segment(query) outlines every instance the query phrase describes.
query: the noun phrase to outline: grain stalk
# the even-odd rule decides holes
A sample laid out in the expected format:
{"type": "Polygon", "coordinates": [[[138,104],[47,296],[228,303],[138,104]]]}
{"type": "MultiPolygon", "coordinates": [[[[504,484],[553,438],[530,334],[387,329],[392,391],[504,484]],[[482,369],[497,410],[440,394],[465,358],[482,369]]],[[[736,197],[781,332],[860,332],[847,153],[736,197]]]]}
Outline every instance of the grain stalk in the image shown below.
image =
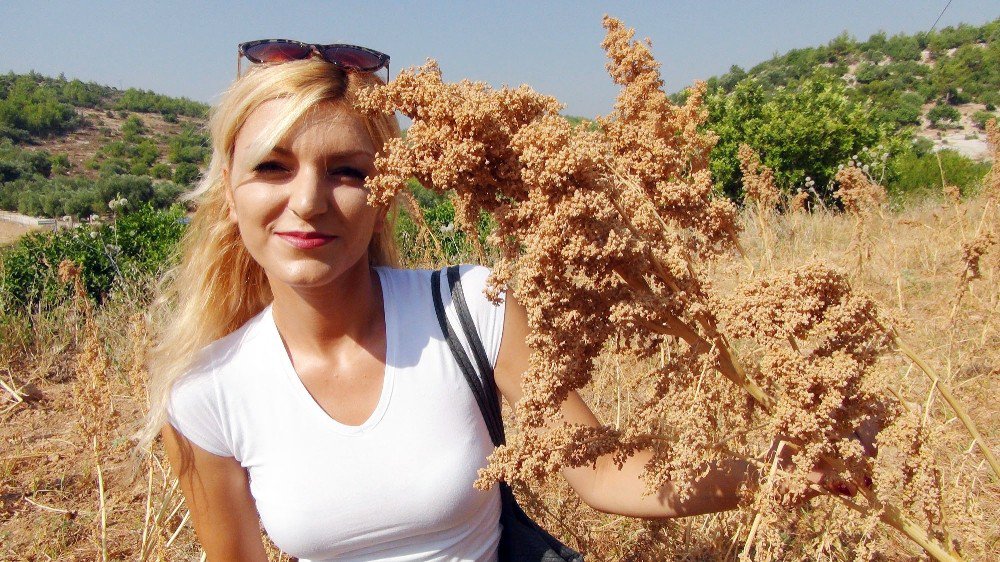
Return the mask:
{"type": "Polygon", "coordinates": [[[991,468],[994,481],[1000,481],[1000,466],[990,447],[981,434],[975,424],[959,401],[955,398],[950,388],[929,364],[907,344],[903,341],[896,329],[892,327],[890,331],[894,343],[905,356],[916,365],[926,375],[938,392],[951,408],[973,438],[973,443],[977,445],[991,468]]]}

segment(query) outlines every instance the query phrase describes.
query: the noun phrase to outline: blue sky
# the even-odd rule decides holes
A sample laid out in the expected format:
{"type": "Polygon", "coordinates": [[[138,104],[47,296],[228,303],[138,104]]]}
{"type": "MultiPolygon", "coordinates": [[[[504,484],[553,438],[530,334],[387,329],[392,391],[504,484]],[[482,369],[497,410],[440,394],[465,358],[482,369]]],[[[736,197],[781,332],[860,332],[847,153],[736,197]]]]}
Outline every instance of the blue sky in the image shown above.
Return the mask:
{"type": "MultiPolygon", "coordinates": [[[[591,117],[608,112],[617,91],[604,71],[601,18],[605,12],[620,18],[641,37],[650,37],[669,91],[676,91],[697,79],[723,73],[734,63],[746,68],[789,49],[823,44],[844,30],[862,40],[878,30],[912,33],[929,29],[948,0],[770,0],[744,0],[633,2],[544,1],[524,2],[425,2],[345,1],[329,2],[61,1],[0,0],[0,72],[33,70],[125,88],[136,87],[212,103],[234,77],[237,42],[260,38],[283,37],[318,43],[351,42],[384,51],[392,56],[392,70],[420,64],[428,57],[438,59],[447,81],[465,78],[515,86],[525,83],[566,103],[566,113],[591,117]]],[[[965,22],[979,25],[1000,16],[1000,0],[953,0],[937,27],[965,22]]]]}

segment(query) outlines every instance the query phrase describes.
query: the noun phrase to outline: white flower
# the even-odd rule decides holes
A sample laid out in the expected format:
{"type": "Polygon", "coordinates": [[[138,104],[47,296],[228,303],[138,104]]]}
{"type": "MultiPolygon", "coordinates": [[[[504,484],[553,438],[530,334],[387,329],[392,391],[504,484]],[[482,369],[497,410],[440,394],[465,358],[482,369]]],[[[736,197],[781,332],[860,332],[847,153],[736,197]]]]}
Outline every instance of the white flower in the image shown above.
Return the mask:
{"type": "Polygon", "coordinates": [[[446,225],[442,225],[439,229],[442,234],[447,234],[452,232],[456,229],[453,223],[449,223],[446,225]]]}
{"type": "Polygon", "coordinates": [[[89,234],[92,239],[96,239],[98,236],[98,232],[96,231],[91,231],[89,234]]]}

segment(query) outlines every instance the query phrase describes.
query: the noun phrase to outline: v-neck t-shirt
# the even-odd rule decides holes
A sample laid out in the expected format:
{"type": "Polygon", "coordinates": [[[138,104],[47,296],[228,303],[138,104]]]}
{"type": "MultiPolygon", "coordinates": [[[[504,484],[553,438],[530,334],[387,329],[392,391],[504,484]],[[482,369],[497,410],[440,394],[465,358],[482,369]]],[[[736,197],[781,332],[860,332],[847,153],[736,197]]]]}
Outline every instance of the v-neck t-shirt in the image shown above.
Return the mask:
{"type": "MultiPolygon", "coordinates": [[[[206,347],[191,370],[172,387],[168,409],[169,422],[192,443],[213,454],[235,458],[248,472],[251,492],[265,530],[279,548],[305,562],[325,560],[453,561],[495,560],[499,534],[500,497],[496,487],[484,492],[472,486],[493,447],[480,411],[440,329],[433,306],[430,271],[376,267],[383,294],[386,336],[386,363],[380,398],[368,419],[355,427],[332,419],[312,397],[294,369],[276,327],[270,305],[236,331],[206,347]]],[[[476,329],[494,366],[502,337],[504,306],[489,302],[482,293],[489,270],[481,266],[460,267],[463,289],[476,329]]],[[[443,274],[441,282],[447,313],[454,327],[460,326],[443,274]]],[[[459,339],[469,348],[459,328],[459,339]]]]}

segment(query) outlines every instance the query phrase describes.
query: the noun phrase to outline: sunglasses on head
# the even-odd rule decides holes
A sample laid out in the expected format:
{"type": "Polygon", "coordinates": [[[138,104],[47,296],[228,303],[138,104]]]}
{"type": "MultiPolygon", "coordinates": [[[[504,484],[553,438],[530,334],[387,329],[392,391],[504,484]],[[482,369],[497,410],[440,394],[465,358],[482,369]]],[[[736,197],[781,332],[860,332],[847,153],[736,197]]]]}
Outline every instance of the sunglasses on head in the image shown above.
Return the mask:
{"type": "Polygon", "coordinates": [[[241,58],[245,57],[253,63],[277,63],[305,59],[316,56],[346,71],[371,73],[384,68],[388,69],[390,58],[387,54],[360,46],[345,44],[313,44],[284,39],[263,39],[238,44],[238,64],[237,77],[239,76],[241,58]]]}

